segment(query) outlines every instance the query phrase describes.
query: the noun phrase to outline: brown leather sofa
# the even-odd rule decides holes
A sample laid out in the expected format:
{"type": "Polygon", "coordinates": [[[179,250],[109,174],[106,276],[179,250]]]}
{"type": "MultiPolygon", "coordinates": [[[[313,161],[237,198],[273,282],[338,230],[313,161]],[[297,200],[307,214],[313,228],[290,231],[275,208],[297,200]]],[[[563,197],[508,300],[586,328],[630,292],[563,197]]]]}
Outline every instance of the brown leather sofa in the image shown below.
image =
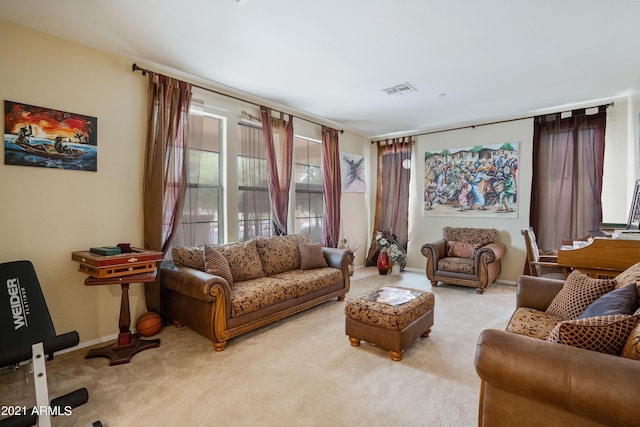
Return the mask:
{"type": "MultiPolygon", "coordinates": [[[[640,394],[640,361],[563,344],[548,342],[544,337],[546,329],[554,327],[552,319],[545,318],[545,310],[564,285],[564,281],[530,276],[521,276],[518,284],[516,313],[522,308],[531,313],[537,309],[540,314],[529,316],[530,321],[536,324],[526,332],[526,325],[516,325],[528,316],[514,316],[507,327],[529,335],[492,329],[483,331],[478,340],[475,362],[476,370],[481,380],[478,426],[640,426],[640,406],[637,401],[640,394]]],[[[640,263],[619,275],[618,284],[622,286],[636,282],[640,273],[640,263]]]]}
{"type": "Polygon", "coordinates": [[[495,281],[501,272],[501,259],[507,251],[506,246],[499,241],[499,234],[496,229],[443,227],[443,238],[437,241],[424,244],[421,248],[422,255],[426,257],[426,274],[432,285],[437,286],[439,281],[446,283],[472,287],[476,288],[477,293],[482,294],[487,286],[495,281]]]}
{"type": "Polygon", "coordinates": [[[476,370],[481,379],[478,425],[495,427],[506,426],[640,426],[640,406],[637,401],[640,394],[640,361],[545,341],[499,330],[484,330],[479,337],[476,356],[476,370]]]}
{"type": "Polygon", "coordinates": [[[332,299],[343,300],[350,287],[349,267],[353,254],[346,250],[324,247],[319,255],[327,263],[317,268],[307,268],[298,248],[301,236],[261,237],[248,241],[214,247],[223,254],[231,268],[231,276],[226,278],[224,273],[216,274],[205,272],[210,268],[203,263],[206,248],[179,248],[180,255],[175,250],[173,256],[176,266],[163,266],[160,271],[163,312],[165,317],[172,320],[178,325],[185,325],[211,340],[216,351],[222,351],[230,339],[332,299]]]}

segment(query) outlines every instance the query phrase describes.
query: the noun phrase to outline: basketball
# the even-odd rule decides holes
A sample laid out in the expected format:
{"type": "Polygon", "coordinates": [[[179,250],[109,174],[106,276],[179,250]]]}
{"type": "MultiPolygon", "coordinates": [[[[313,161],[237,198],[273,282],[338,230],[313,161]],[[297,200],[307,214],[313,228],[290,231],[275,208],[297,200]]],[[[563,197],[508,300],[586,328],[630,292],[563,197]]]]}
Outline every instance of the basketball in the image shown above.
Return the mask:
{"type": "Polygon", "coordinates": [[[145,312],[139,316],[136,323],[136,327],[137,333],[141,336],[148,337],[154,335],[159,332],[162,326],[162,320],[159,314],[152,312],[145,312]]]}

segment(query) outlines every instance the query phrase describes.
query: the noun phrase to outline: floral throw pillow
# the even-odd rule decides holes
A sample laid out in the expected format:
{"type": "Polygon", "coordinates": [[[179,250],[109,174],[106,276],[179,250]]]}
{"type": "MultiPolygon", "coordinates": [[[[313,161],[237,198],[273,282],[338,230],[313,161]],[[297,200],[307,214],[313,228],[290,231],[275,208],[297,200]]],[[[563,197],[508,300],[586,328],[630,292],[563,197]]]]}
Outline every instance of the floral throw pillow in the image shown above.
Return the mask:
{"type": "Polygon", "coordinates": [[[254,239],[244,242],[239,242],[216,246],[216,250],[222,254],[226,259],[229,265],[233,278],[233,282],[238,282],[263,277],[265,275],[263,270],[261,261],[257,251],[256,242],[254,239]]]}
{"type": "Polygon", "coordinates": [[[191,247],[177,246],[172,248],[172,259],[177,266],[184,266],[204,271],[204,250],[203,246],[191,247]]]}

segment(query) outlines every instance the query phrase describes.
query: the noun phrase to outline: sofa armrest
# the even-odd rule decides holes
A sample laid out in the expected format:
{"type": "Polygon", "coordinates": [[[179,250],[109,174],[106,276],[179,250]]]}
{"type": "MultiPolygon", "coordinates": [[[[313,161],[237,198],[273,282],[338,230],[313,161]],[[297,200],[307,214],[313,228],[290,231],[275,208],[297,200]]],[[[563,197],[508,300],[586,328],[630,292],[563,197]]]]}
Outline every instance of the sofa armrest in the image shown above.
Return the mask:
{"type": "Polygon", "coordinates": [[[524,307],[533,308],[541,311],[545,311],[551,302],[562,288],[565,282],[563,280],[553,279],[531,276],[521,275],[518,281],[516,295],[516,307],[524,307]]]}
{"type": "MultiPolygon", "coordinates": [[[[556,407],[561,410],[596,420],[603,425],[635,425],[640,418],[640,407],[637,403],[637,398],[640,394],[640,362],[626,358],[549,342],[498,330],[485,330],[479,336],[475,359],[475,368],[486,387],[493,387],[535,402],[556,407]]],[[[519,407],[524,417],[534,409],[519,407]]],[[[500,405],[500,402],[489,402],[485,400],[484,405],[500,405]]],[[[539,409],[540,405],[534,404],[532,408],[539,409]]]]}
{"type": "Polygon", "coordinates": [[[224,290],[225,295],[229,295],[231,291],[228,283],[224,278],[201,271],[193,268],[181,266],[177,267],[173,266],[162,266],[160,270],[160,281],[162,286],[169,289],[186,296],[206,302],[214,302],[215,298],[211,289],[214,284],[220,284],[224,290]]]}
{"type": "Polygon", "coordinates": [[[493,242],[479,248],[475,254],[475,259],[480,259],[484,254],[486,259],[487,257],[487,262],[492,262],[501,259],[505,254],[507,250],[506,245],[500,242],[493,242]]]}
{"type": "Polygon", "coordinates": [[[332,248],[326,247],[322,247],[323,254],[329,266],[335,268],[342,270],[343,267],[348,269],[348,264],[352,263],[353,257],[353,252],[343,249],[332,248]]]}
{"type": "Polygon", "coordinates": [[[431,254],[436,266],[438,260],[445,257],[447,253],[447,240],[441,239],[436,241],[422,245],[421,250],[422,255],[428,258],[431,254]]]}

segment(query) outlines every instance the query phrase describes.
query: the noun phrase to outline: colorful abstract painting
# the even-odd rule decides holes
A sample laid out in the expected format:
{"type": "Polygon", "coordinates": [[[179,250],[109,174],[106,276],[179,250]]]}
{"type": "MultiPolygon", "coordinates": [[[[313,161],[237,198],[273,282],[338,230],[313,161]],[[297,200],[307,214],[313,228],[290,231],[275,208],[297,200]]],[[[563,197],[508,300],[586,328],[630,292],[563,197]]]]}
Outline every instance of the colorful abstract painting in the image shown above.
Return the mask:
{"type": "Polygon", "coordinates": [[[341,170],[342,192],[366,192],[365,173],[365,158],[361,155],[346,153],[341,153],[341,170]]]}
{"type": "Polygon", "coordinates": [[[5,100],[5,126],[4,130],[5,164],[10,165],[31,166],[61,169],[89,171],[97,171],[97,118],[79,114],[72,113],[5,100]]]}
{"type": "Polygon", "coordinates": [[[508,142],[503,144],[481,145],[470,147],[429,151],[425,153],[424,215],[466,216],[471,217],[487,216],[517,218],[518,184],[518,142],[508,142]]]}

